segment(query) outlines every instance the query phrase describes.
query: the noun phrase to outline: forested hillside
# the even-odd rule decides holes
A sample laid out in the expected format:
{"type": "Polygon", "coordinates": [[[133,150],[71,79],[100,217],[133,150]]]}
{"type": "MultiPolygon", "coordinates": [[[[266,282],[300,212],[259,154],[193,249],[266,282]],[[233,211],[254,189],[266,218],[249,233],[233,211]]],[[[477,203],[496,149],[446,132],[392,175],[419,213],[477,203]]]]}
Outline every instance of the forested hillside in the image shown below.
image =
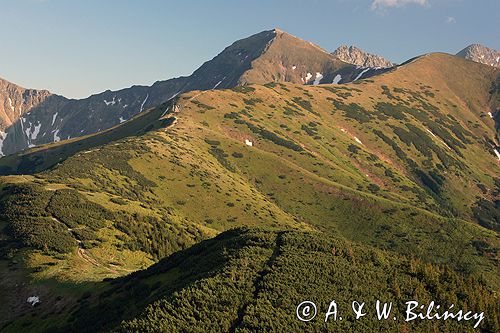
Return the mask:
{"type": "Polygon", "coordinates": [[[171,256],[146,270],[113,281],[101,283],[82,295],[70,312],[37,314],[4,327],[7,332],[32,328],[34,324],[51,332],[91,332],[109,330],[128,332],[202,332],[215,331],[219,332],[294,331],[308,332],[341,330],[345,332],[375,331],[394,332],[427,332],[431,331],[474,332],[475,320],[460,322],[454,320],[440,321],[405,321],[406,301],[417,299],[423,304],[433,301],[446,307],[453,303],[456,309],[485,310],[485,319],[480,326],[483,332],[498,332],[499,304],[495,296],[482,281],[464,277],[449,268],[426,264],[415,258],[405,258],[316,232],[281,231],[273,232],[264,230],[238,229],[229,231],[171,256]],[[318,309],[317,317],[309,322],[298,321],[295,308],[304,300],[314,301],[318,309]],[[377,320],[375,306],[377,298],[383,302],[393,302],[390,320],[377,320]],[[366,302],[366,316],[357,320],[351,309],[351,302],[366,302]],[[325,324],[325,316],[332,299],[338,304],[339,314],[336,321],[332,315],[325,324]]]}

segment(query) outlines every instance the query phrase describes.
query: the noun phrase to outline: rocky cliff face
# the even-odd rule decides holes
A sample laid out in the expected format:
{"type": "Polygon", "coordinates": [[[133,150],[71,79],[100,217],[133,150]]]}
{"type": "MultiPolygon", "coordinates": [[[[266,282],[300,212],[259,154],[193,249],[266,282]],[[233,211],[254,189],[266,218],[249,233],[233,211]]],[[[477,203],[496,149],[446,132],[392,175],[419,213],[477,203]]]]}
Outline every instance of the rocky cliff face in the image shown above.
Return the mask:
{"type": "MultiPolygon", "coordinates": [[[[0,156],[3,156],[2,150],[4,142],[8,135],[6,132],[9,127],[18,122],[23,115],[42,103],[51,96],[51,93],[45,90],[26,89],[0,78],[0,156]]],[[[37,136],[36,130],[35,128],[35,133],[30,133],[29,136],[37,136]]]]}
{"type": "Polygon", "coordinates": [[[51,95],[51,93],[45,90],[26,89],[0,78],[0,130],[3,130],[15,122],[26,112],[35,106],[38,105],[51,95]]]}
{"type": "Polygon", "coordinates": [[[479,44],[473,44],[458,52],[456,55],[460,57],[480,63],[488,65],[495,67],[500,68],[500,52],[496,50],[489,48],[479,44]]]}
{"type": "Polygon", "coordinates": [[[355,46],[350,46],[342,45],[333,52],[332,54],[343,61],[351,64],[363,67],[373,67],[386,68],[394,66],[394,64],[388,60],[380,56],[368,53],[360,49],[355,46]]]}

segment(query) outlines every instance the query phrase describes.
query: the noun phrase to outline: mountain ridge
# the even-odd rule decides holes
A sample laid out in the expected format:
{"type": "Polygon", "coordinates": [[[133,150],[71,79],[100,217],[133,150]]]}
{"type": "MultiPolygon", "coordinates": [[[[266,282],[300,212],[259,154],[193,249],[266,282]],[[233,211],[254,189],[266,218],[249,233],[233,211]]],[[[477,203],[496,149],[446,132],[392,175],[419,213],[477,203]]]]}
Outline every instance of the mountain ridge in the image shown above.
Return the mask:
{"type": "MultiPolygon", "coordinates": [[[[364,70],[338,61],[318,46],[277,29],[261,32],[233,43],[213,58],[202,65],[190,75],[157,82],[150,86],[137,85],[116,91],[107,90],[80,100],[70,99],[56,95],[51,95],[43,101],[30,109],[25,115],[18,117],[14,123],[9,125],[0,125],[0,129],[7,133],[0,138],[2,148],[0,154],[8,155],[32,146],[68,139],[101,131],[126,120],[148,108],[158,105],[183,92],[197,90],[223,89],[253,83],[264,83],[278,81],[308,84],[316,84],[329,82],[344,83],[378,74],[383,71],[374,69],[364,70]],[[283,66],[287,62],[298,63],[283,66]],[[300,54],[307,51],[308,57],[300,54]]],[[[8,101],[8,96],[1,96],[4,101],[8,101]]]]}
{"type": "MultiPolygon", "coordinates": [[[[209,198],[220,195],[204,187],[181,187],[172,193],[163,193],[161,188],[177,188],[177,182],[164,174],[168,170],[177,170],[179,178],[185,167],[202,168],[196,172],[202,175],[215,172],[228,183],[240,184],[246,202],[263,200],[275,216],[282,216],[281,222],[291,226],[305,218],[293,222],[288,213],[296,204],[288,201],[295,196],[292,191],[285,198],[275,189],[285,187],[301,173],[325,192],[325,201],[329,191],[376,202],[381,205],[407,205],[445,216],[457,216],[496,230],[495,220],[480,212],[484,209],[494,213],[495,171],[499,162],[486,138],[494,139],[495,123],[487,114],[491,80],[495,78],[495,69],[442,54],[422,57],[411,63],[374,78],[347,85],[304,86],[290,83],[243,86],[231,89],[187,93],[164,105],[151,109],[114,129],[84,138],[33,149],[11,159],[1,159],[3,173],[8,168],[27,174],[44,171],[36,175],[40,180],[64,184],[71,178],[71,184],[91,193],[101,189],[118,188],[111,193],[133,201],[137,199],[137,189],[119,183],[111,185],[105,180],[117,173],[118,177],[132,177],[127,183],[150,187],[154,193],[153,203],[166,196],[188,221],[198,221],[205,227],[213,227],[213,222],[205,224],[194,208],[190,210],[190,196],[172,200],[171,195],[188,193],[199,198],[209,198]],[[257,168],[250,167],[265,161],[277,167],[285,178],[270,179],[257,168]],[[464,178],[476,184],[476,188],[464,192],[464,178]],[[461,82],[453,78],[468,72],[471,82],[461,82]],[[163,185],[155,191],[151,182],[163,185]],[[423,79],[425,73],[433,73],[432,78],[423,79]],[[467,106],[463,99],[476,101],[467,106]],[[79,175],[86,175],[87,180],[78,180],[79,175]],[[289,202],[287,206],[275,205],[280,202],[289,202]],[[438,88],[429,88],[432,81],[438,88]],[[436,103],[446,100],[446,106],[436,103]],[[280,179],[289,179],[282,185],[280,179]],[[478,196],[486,200],[477,202],[478,196]],[[268,194],[273,200],[265,199],[268,194]]],[[[322,204],[328,206],[327,202],[318,201],[318,207],[307,209],[307,220],[314,219],[316,225],[331,219],[322,204]]],[[[223,218],[206,217],[226,226],[223,218]]],[[[334,221],[344,221],[336,215],[334,221]]]]}
{"type": "Polygon", "coordinates": [[[47,90],[26,89],[6,80],[0,78],[0,158],[2,155],[2,150],[3,142],[8,134],[3,131],[8,127],[12,125],[22,117],[22,115],[28,112],[34,107],[42,103],[53,95],[47,90]]]}

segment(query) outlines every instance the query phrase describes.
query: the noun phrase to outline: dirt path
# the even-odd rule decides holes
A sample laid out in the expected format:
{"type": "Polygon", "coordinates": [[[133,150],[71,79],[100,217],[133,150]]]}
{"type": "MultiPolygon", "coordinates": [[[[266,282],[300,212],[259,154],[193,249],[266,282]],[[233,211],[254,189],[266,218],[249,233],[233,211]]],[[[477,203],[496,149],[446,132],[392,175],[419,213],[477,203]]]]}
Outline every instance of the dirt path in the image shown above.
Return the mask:
{"type": "Polygon", "coordinates": [[[102,264],[96,259],[87,254],[82,241],[78,236],[74,230],[67,225],[67,224],[53,216],[51,216],[51,219],[66,226],[68,231],[75,239],[77,241],[78,247],[77,253],[80,258],[90,264],[97,267],[101,267],[115,274],[119,273],[117,271],[102,264]]]}
{"type": "Polygon", "coordinates": [[[91,264],[95,266],[100,267],[102,266],[98,261],[86,254],[85,249],[84,249],[81,247],[79,247],[77,252],[79,257],[91,264]]]}

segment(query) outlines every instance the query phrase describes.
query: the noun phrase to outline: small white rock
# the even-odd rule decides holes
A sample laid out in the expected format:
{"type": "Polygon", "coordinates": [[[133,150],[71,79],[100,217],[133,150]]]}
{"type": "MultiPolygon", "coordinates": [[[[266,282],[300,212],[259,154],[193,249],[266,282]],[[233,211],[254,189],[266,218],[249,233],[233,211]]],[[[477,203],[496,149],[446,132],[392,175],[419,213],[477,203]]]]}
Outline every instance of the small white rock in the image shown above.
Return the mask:
{"type": "Polygon", "coordinates": [[[31,304],[33,306],[34,306],[38,303],[40,303],[40,300],[38,296],[32,296],[27,298],[27,302],[31,304]]]}

